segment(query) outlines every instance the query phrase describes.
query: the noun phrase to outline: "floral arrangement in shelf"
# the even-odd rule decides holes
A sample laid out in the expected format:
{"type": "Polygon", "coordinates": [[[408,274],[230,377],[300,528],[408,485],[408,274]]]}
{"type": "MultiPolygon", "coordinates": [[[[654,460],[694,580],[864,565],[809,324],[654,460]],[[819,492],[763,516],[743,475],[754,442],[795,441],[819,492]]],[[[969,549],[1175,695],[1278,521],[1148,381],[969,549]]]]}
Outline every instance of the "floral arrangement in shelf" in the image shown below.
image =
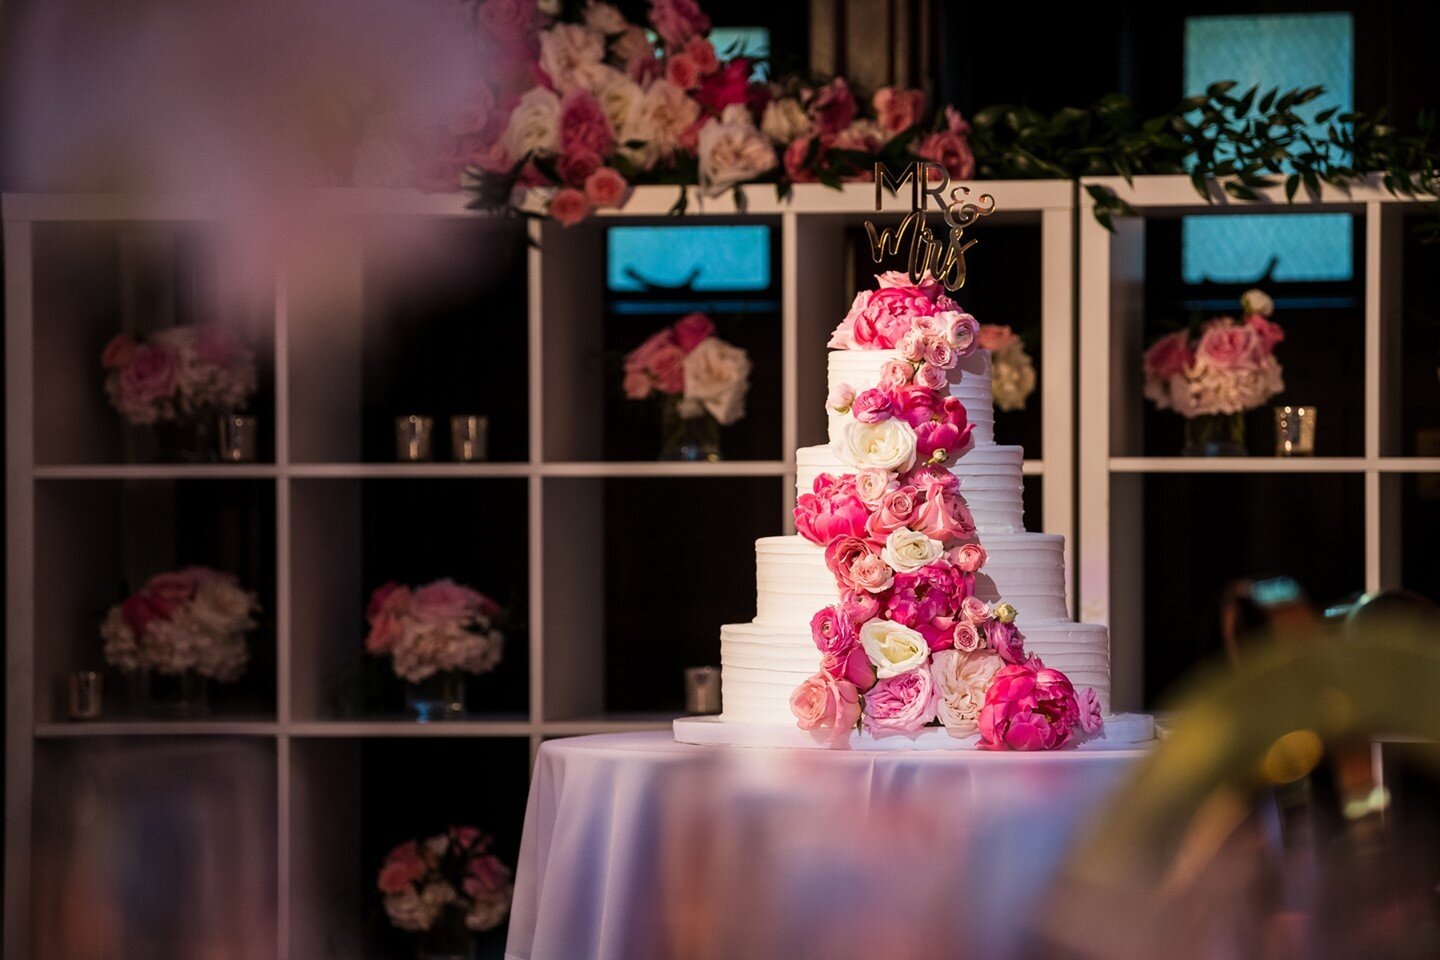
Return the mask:
{"type": "Polygon", "coordinates": [[[1187,420],[1187,452],[1244,453],[1243,413],[1259,406],[1283,390],[1282,368],[1273,352],[1285,336],[1283,329],[1272,320],[1274,301],[1261,290],[1249,290],[1241,298],[1242,320],[1227,316],[1217,317],[1195,327],[1159,337],[1143,355],[1144,395],[1160,410],[1172,409],[1187,420]]]}
{"type": "Polygon", "coordinates": [[[494,670],[502,658],[503,637],[494,624],[502,609],[492,599],[447,577],[415,588],[388,582],[373,590],[367,610],[368,633],[364,649],[374,656],[390,656],[395,675],[411,683],[419,683],[441,673],[466,673],[476,675],[494,670]]]}
{"type": "Polygon", "coordinates": [[[1008,412],[1026,409],[1026,401],[1035,389],[1037,380],[1032,359],[1026,351],[1022,337],[1007,325],[981,324],[978,335],[979,345],[991,353],[991,372],[992,394],[996,408],[1008,412]]]}
{"type": "MultiPolygon", "coordinates": [[[[783,194],[791,183],[866,180],[879,158],[897,167],[916,157],[943,163],[957,179],[974,175],[966,122],[951,108],[938,117],[927,114],[922,91],[888,86],[861,96],[842,78],[819,82],[795,75],[764,83],[755,79],[753,58],[717,50],[709,38],[711,22],[695,0],[650,0],[649,28],[629,22],[616,6],[602,2],[541,5],[513,0],[485,0],[476,7],[476,20],[495,53],[486,80],[469,90],[447,119],[405,139],[415,178],[423,189],[455,190],[464,178],[483,207],[504,207],[516,187],[548,187],[547,214],[569,226],[594,209],[621,205],[632,183],[695,184],[712,196],[746,183],[776,183],[783,194]]],[[[361,154],[394,153],[368,145],[361,154]]]]}
{"type": "Polygon", "coordinates": [[[821,655],[820,671],[793,691],[790,705],[799,725],[834,746],[846,745],[857,725],[873,736],[914,735],[937,721],[956,737],[978,734],[982,744],[995,749],[1052,749],[1099,734],[1103,726],[1098,698],[1091,689],[1076,691],[1066,676],[1026,654],[1012,604],[986,602],[975,596],[974,577],[987,561],[955,475],[945,466],[969,447],[971,428],[965,408],[949,391],[949,374],[977,345],[978,324],[929,281],[914,286],[901,273],[878,276],[879,290],[861,292],[832,338],[832,347],[895,351],[882,365],[878,385],[859,391],[840,383],[826,402],[834,422],[832,450],[855,473],[818,475],[811,492],[798,497],[794,516],[799,535],[824,549],[824,560],[836,583],[840,601],[814,614],[811,635],[821,655]]]}
{"type": "Polygon", "coordinates": [[[177,422],[245,408],[257,389],[256,355],[232,331],[220,324],[174,326],[139,342],[127,333],[116,334],[103,350],[101,360],[105,375],[105,391],[113,407],[127,422],[138,425],[177,422]]]}
{"type": "Polygon", "coordinates": [[[244,673],[249,657],[245,635],[256,627],[261,608],[256,595],[240,587],[236,577],[200,565],[151,576],[141,590],[110,608],[100,627],[105,662],[127,673],[143,673],[175,680],[175,689],[163,694],[151,687],[152,708],[171,713],[191,713],[205,710],[204,678],[233,683],[244,673]]]}
{"type": "Polygon", "coordinates": [[[394,927],[421,935],[422,946],[437,955],[462,955],[468,953],[475,934],[500,927],[509,913],[513,893],[512,872],[491,850],[492,838],[471,826],[452,826],[445,832],[422,841],[410,840],[395,847],[386,857],[377,877],[377,888],[382,895],[386,913],[394,927]]]}
{"type": "Polygon", "coordinates": [[[732,425],[743,418],[752,365],[745,351],[716,337],[714,323],[703,313],[692,313],[650,337],[624,357],[623,391],[630,400],[643,400],[657,395],[662,401],[662,459],[719,460],[719,427],[732,425]]]}

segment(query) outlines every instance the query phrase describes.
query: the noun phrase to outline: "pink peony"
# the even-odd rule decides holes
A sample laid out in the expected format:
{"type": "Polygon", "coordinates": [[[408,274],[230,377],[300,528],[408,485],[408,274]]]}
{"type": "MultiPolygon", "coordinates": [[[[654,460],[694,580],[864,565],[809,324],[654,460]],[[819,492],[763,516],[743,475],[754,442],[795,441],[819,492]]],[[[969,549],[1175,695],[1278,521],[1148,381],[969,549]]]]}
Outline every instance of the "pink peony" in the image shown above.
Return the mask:
{"type": "Polygon", "coordinates": [[[968,573],[974,573],[983,567],[987,558],[986,552],[978,542],[958,545],[952,552],[951,556],[954,563],[962,570],[968,573]]]}
{"type": "Polygon", "coordinates": [[[937,392],[919,384],[913,384],[897,392],[898,417],[916,428],[934,419],[939,410],[941,398],[937,392]]]}
{"type": "Polygon", "coordinates": [[[679,49],[694,37],[707,35],[711,28],[711,22],[694,0],[650,0],[649,19],[653,28],[667,47],[679,49]]]}
{"type": "Polygon", "coordinates": [[[411,601],[411,611],[415,619],[429,623],[448,621],[467,621],[474,618],[481,610],[485,599],[480,593],[449,578],[442,578],[416,590],[411,601]]]}
{"type": "Polygon", "coordinates": [[[987,745],[993,749],[1036,750],[1057,748],[1069,742],[1078,711],[1073,688],[1063,674],[1027,663],[1008,665],[997,672],[985,698],[979,717],[979,730],[987,745]]]}
{"type": "Polygon", "coordinates": [[[1179,375],[1194,362],[1194,354],[1190,347],[1186,331],[1179,331],[1160,338],[1144,353],[1144,374],[1163,380],[1179,375]]]}
{"type": "Polygon", "coordinates": [[[837,135],[850,126],[858,111],[856,101],[844,78],[836,77],[830,84],[820,89],[810,106],[810,113],[817,128],[822,135],[837,135]]]}
{"type": "Polygon", "coordinates": [[[856,419],[863,423],[877,423],[890,419],[894,414],[893,398],[891,394],[878,388],[870,388],[859,393],[854,399],[851,409],[856,419]]]}
{"type": "Polygon", "coordinates": [[[583,191],[572,188],[564,188],[555,192],[550,201],[548,212],[551,217],[564,226],[572,226],[584,219],[590,209],[590,202],[583,191]]]}
{"type": "Polygon", "coordinates": [[[803,682],[791,695],[790,706],[800,728],[809,731],[826,731],[825,741],[832,747],[846,741],[859,719],[861,711],[859,693],[854,684],[844,680],[835,680],[823,674],[818,674],[803,682]]]}
{"type": "Polygon", "coordinates": [[[1196,358],[1220,370],[1234,370],[1252,368],[1257,365],[1256,350],[1258,339],[1256,332],[1251,328],[1237,325],[1232,318],[1224,317],[1211,321],[1205,326],[1196,349],[1196,358]]]}
{"type": "Polygon", "coordinates": [[[896,574],[891,596],[886,605],[886,616],[921,633],[933,651],[952,645],[963,603],[973,592],[973,580],[949,565],[931,564],[913,572],[896,574]]]}
{"type": "Polygon", "coordinates": [[[850,589],[841,592],[840,614],[854,627],[858,627],[879,615],[881,602],[880,598],[868,592],[850,589]]]}
{"type": "Polygon", "coordinates": [[[116,370],[124,368],[132,362],[136,348],[135,342],[127,333],[118,333],[107,344],[102,353],[101,361],[103,369],[110,370],[116,370]]]}
{"type": "Polygon", "coordinates": [[[727,106],[746,103],[752,66],[751,61],[745,58],[736,58],[725,65],[722,69],[704,78],[695,93],[694,98],[700,105],[718,116],[727,106]]]}
{"type": "Polygon", "coordinates": [[[904,90],[893,87],[882,87],[872,96],[872,101],[880,127],[892,136],[907,130],[919,122],[924,110],[924,93],[919,90],[904,90]]]}
{"type": "Polygon", "coordinates": [[[715,325],[705,313],[695,312],[683,317],[674,324],[673,329],[675,341],[679,348],[687,354],[703,341],[715,333],[715,325]]]}
{"type": "Polygon", "coordinates": [[[937,692],[929,669],[914,669],[898,675],[878,681],[865,698],[863,717],[864,727],[873,735],[894,732],[913,734],[936,718],[937,692]]]}
{"type": "Polygon", "coordinates": [[[842,537],[864,537],[866,530],[866,522],[869,512],[864,503],[855,495],[824,496],[813,493],[798,496],[794,514],[797,532],[811,542],[822,546],[842,537]]]}
{"type": "Polygon", "coordinates": [[[173,396],[178,385],[178,360],[168,348],[160,345],[144,344],[135,347],[129,365],[119,371],[119,385],[121,394],[133,402],[147,403],[173,396]]]}
{"type": "Polygon", "coordinates": [[[959,541],[971,538],[976,534],[973,518],[964,502],[951,493],[938,490],[926,498],[916,520],[917,529],[948,547],[959,541]]]}
{"type": "Polygon", "coordinates": [[[593,171],[584,181],[584,191],[591,204],[596,207],[615,207],[620,206],[630,187],[624,176],[612,167],[602,166],[593,171]]]}
{"type": "Polygon", "coordinates": [[[964,180],[972,178],[975,173],[975,160],[965,135],[946,130],[931,134],[922,139],[915,148],[915,152],[923,159],[939,163],[946,169],[953,180],[964,180]]]}
{"type": "Polygon", "coordinates": [[[937,421],[920,424],[916,429],[917,438],[916,457],[919,462],[936,463],[949,461],[968,444],[971,430],[967,423],[963,431],[950,423],[937,421]]]}

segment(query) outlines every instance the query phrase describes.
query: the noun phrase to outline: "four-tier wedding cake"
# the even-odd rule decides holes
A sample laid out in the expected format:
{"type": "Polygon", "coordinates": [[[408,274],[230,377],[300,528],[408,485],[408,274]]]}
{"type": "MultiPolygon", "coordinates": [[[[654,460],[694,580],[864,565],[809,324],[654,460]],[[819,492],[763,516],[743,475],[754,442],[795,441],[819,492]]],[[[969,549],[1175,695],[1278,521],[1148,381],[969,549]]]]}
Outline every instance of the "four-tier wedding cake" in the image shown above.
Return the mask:
{"type": "Polygon", "coordinates": [[[879,289],[862,291],[832,337],[828,365],[829,444],[797,450],[796,535],[757,540],[757,617],[721,628],[722,717],[676,722],[676,737],[682,741],[873,747],[915,746],[1049,749],[1097,739],[1148,739],[1148,721],[1110,719],[1109,646],[1106,627],[1072,622],[1067,609],[1062,537],[1023,529],[1021,447],[994,444],[989,353],[976,346],[977,323],[928,278],[915,285],[902,273],[878,276],[879,289]]]}

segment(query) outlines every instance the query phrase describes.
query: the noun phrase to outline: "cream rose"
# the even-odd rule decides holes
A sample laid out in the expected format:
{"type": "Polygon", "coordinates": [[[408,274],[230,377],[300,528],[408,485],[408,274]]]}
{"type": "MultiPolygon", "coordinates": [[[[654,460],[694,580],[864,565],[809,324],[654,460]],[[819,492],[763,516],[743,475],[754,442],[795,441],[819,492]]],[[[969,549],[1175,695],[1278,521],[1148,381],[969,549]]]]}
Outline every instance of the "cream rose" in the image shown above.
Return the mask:
{"type": "Polygon", "coordinates": [[[699,131],[697,148],[701,186],[709,196],[716,196],[735,185],[750,181],[775,167],[777,158],[770,140],[748,121],[748,113],[742,121],[737,112],[727,108],[722,119],[708,121],[699,131]]]}
{"type": "Polygon", "coordinates": [[[903,420],[895,418],[872,424],[867,424],[848,417],[838,424],[832,443],[832,450],[842,462],[858,469],[869,467],[904,472],[912,468],[915,461],[917,438],[913,427],[903,420]]]}
{"type": "Polygon", "coordinates": [[[751,364],[745,351],[711,336],[700,343],[684,358],[684,400],[698,402],[722,425],[732,424],[744,416],[751,364]]]}
{"type": "Polygon", "coordinates": [[[929,669],[938,693],[937,712],[942,723],[953,735],[964,736],[978,731],[978,717],[985,700],[985,695],[995,675],[1006,664],[1000,657],[989,653],[969,654],[954,650],[944,650],[933,653],[929,669]]]}
{"type": "Polygon", "coordinates": [[[614,35],[622,33],[629,25],[623,14],[613,4],[592,0],[585,6],[584,15],[586,26],[590,29],[606,35],[614,35]]]}
{"type": "Polygon", "coordinates": [[[701,106],[684,91],[664,80],[655,80],[645,92],[637,108],[632,111],[617,139],[622,145],[630,141],[643,141],[646,146],[634,151],[622,147],[622,151],[633,160],[647,168],[653,165],[656,161],[673,153],[686,130],[700,118],[701,106]]]}
{"type": "Polygon", "coordinates": [[[1242,294],[1241,298],[1242,312],[1247,315],[1258,315],[1268,318],[1272,316],[1274,308],[1274,301],[1269,295],[1258,289],[1251,289],[1242,294]]]}
{"type": "Polygon", "coordinates": [[[597,74],[598,83],[594,93],[614,133],[622,132],[639,107],[644,95],[638,84],[619,71],[608,67],[602,67],[597,74]]]}
{"type": "Polygon", "coordinates": [[[584,82],[603,61],[605,54],[604,38],[598,33],[578,24],[560,23],[540,34],[539,66],[550,77],[556,89],[562,94],[578,86],[589,85],[584,82]]]}
{"type": "Polygon", "coordinates": [[[252,612],[256,604],[251,594],[231,584],[216,580],[208,580],[200,583],[190,609],[191,616],[204,627],[216,633],[224,634],[249,630],[256,625],[252,617],[252,612]]]}
{"type": "Polygon", "coordinates": [[[894,621],[875,618],[863,625],[860,632],[860,641],[863,649],[876,669],[878,679],[890,678],[924,666],[929,655],[929,647],[924,637],[916,631],[894,621]]]}
{"type": "Polygon", "coordinates": [[[942,542],[930,538],[924,533],[905,528],[900,528],[889,533],[881,555],[886,563],[898,572],[912,572],[930,564],[946,555],[942,542]]]}
{"type": "Polygon", "coordinates": [[[765,108],[761,121],[761,130],[778,143],[788,144],[813,132],[813,124],[809,116],[796,98],[786,97],[772,100],[765,108]]]}
{"type": "Polygon", "coordinates": [[[856,473],[856,491],[863,503],[872,508],[877,507],[886,493],[899,488],[898,478],[892,471],[877,468],[863,468],[856,473]]]}
{"type": "Polygon", "coordinates": [[[559,146],[559,121],[561,106],[559,97],[552,91],[537,86],[524,94],[510,117],[507,127],[502,137],[502,142],[511,159],[517,161],[531,152],[555,152],[559,146]]]}

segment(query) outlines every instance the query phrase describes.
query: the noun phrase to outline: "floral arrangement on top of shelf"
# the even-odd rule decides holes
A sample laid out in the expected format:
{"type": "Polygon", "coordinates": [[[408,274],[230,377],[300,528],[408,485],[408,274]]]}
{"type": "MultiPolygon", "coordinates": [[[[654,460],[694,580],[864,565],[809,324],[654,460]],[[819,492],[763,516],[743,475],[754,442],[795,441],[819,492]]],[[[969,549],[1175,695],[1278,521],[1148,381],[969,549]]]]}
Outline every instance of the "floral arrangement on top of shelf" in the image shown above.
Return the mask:
{"type": "Polygon", "coordinates": [[[100,628],[106,662],[118,669],[144,679],[151,712],[157,716],[190,717],[202,715],[208,711],[207,679],[230,683],[242,676],[249,658],[245,634],[255,628],[261,608],[256,595],[240,587],[236,577],[200,565],[152,576],[138,592],[110,608],[100,628]]]}
{"type": "Polygon", "coordinates": [[[413,589],[390,581],[373,590],[367,609],[368,634],[363,645],[369,655],[390,656],[395,675],[405,681],[407,705],[421,723],[465,717],[464,674],[480,675],[494,670],[502,660],[504,637],[495,625],[502,608],[492,599],[447,577],[413,589]]]}
{"type": "Polygon", "coordinates": [[[376,879],[387,916],[397,928],[419,934],[419,956],[448,958],[473,956],[475,934],[500,927],[509,913],[513,893],[512,870],[490,851],[492,839],[473,826],[452,826],[445,832],[421,841],[413,840],[400,844],[387,855],[376,879]]]}
{"type": "Polygon", "coordinates": [[[105,347],[101,359],[105,375],[105,391],[113,408],[131,425],[162,427],[161,440],[174,449],[169,452],[186,461],[211,461],[218,457],[216,430],[220,416],[245,409],[257,388],[257,368],[255,354],[237,335],[221,324],[179,325],[158,332],[140,342],[127,333],[116,334],[105,347]]]}
{"type": "Polygon", "coordinates": [[[660,460],[713,461],[721,460],[719,427],[732,425],[744,417],[752,365],[745,351],[716,337],[714,324],[706,314],[695,312],[656,333],[624,357],[623,391],[630,400],[643,400],[655,395],[662,401],[662,442],[660,460]]]}
{"type": "Polygon", "coordinates": [[[1007,325],[981,324],[977,336],[979,346],[991,353],[992,394],[996,408],[1011,412],[1025,409],[1027,400],[1036,387],[1037,380],[1032,359],[1025,349],[1023,339],[1007,325]]]}
{"type": "Polygon", "coordinates": [[[914,287],[903,273],[880,275],[880,290],[860,292],[829,344],[836,349],[896,350],[898,357],[882,364],[878,386],[858,392],[841,383],[826,401],[829,414],[841,418],[831,446],[839,459],[857,471],[836,477],[822,472],[794,510],[797,532],[825,550],[825,561],[839,588],[840,602],[816,613],[811,623],[813,640],[822,655],[820,671],[794,691],[790,705],[802,730],[818,731],[830,746],[845,746],[858,723],[873,736],[914,735],[938,720],[953,737],[979,735],[981,744],[993,749],[1050,750],[1097,735],[1103,728],[1099,699],[1091,688],[1076,691],[1067,676],[1026,655],[1011,603],[988,604],[974,595],[974,576],[987,560],[968,509],[958,494],[959,480],[945,465],[970,446],[972,428],[963,405],[948,389],[949,372],[976,348],[978,325],[931,280],[914,287]]]}
{"type": "Polygon", "coordinates": [[[1244,412],[1256,408],[1283,390],[1282,367],[1274,356],[1275,347],[1285,339],[1284,330],[1272,320],[1274,301],[1264,292],[1254,288],[1241,296],[1242,321],[1225,315],[1158,338],[1143,355],[1144,394],[1160,410],[1172,409],[1186,419],[1185,455],[1238,456],[1246,454],[1244,412]]]}

